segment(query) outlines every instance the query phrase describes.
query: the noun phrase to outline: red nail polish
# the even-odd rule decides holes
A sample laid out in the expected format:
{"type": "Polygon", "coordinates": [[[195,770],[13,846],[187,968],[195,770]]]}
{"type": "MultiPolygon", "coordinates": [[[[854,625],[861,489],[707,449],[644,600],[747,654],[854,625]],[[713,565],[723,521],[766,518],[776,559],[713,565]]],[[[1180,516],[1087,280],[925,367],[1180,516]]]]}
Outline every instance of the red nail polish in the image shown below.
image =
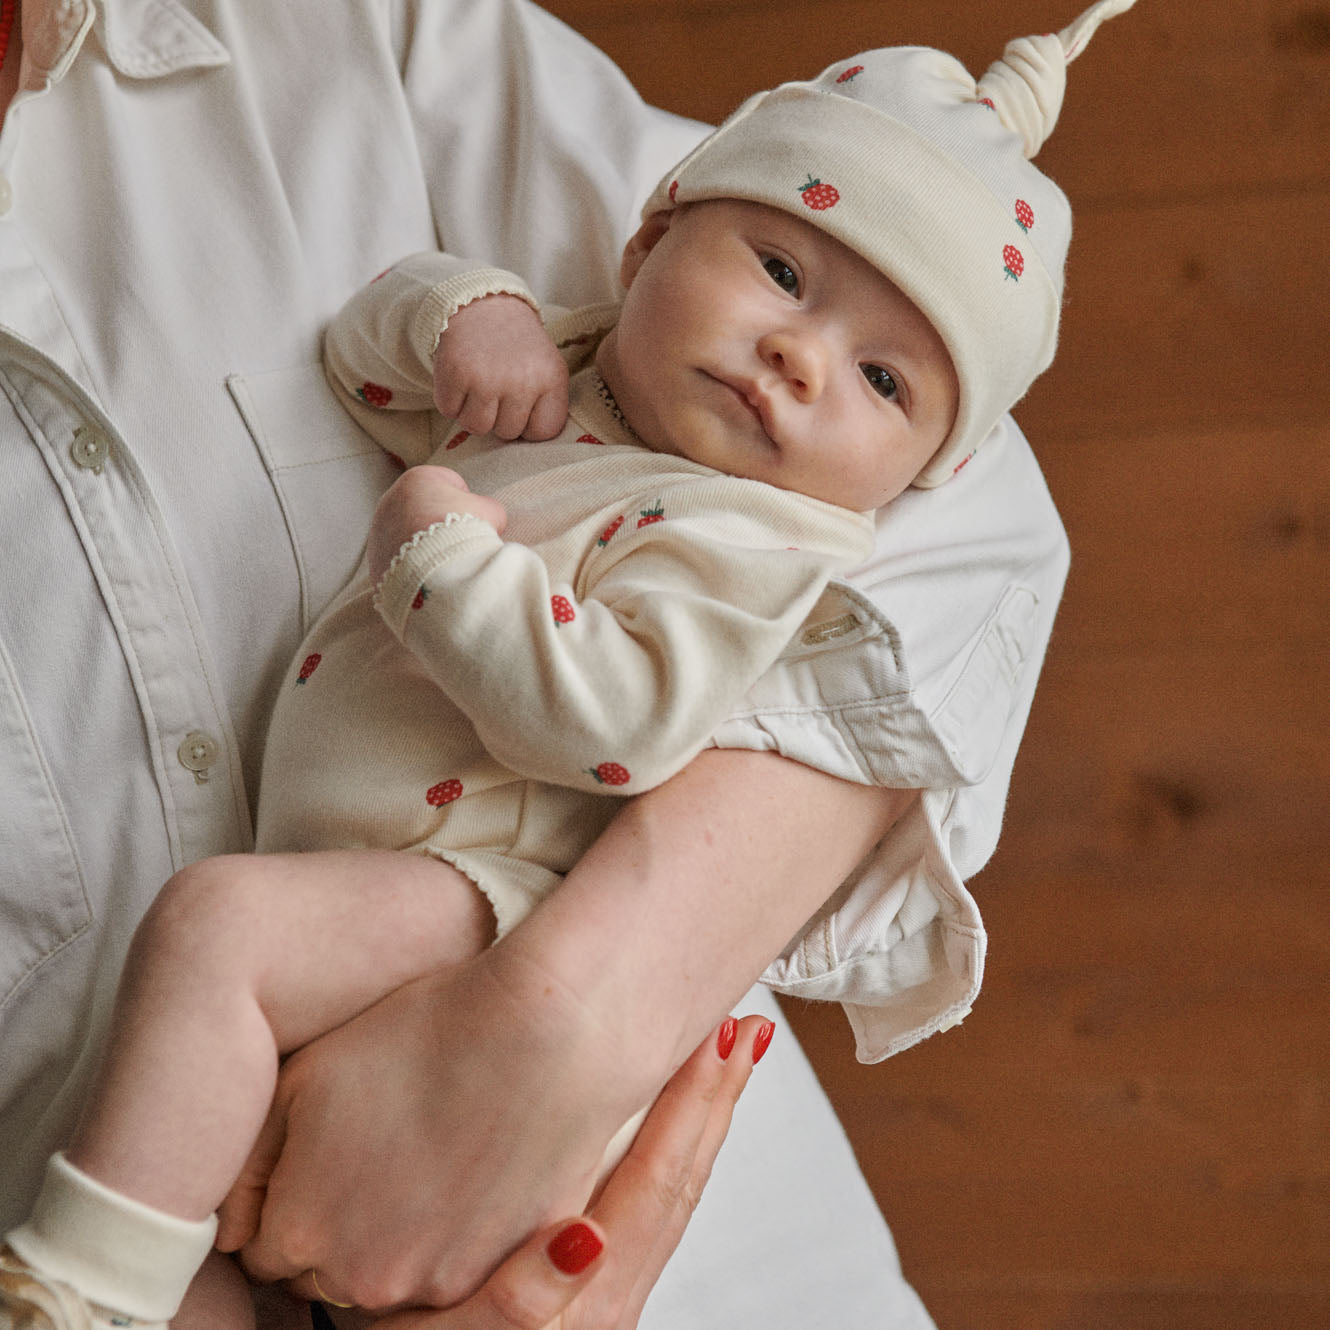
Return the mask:
{"type": "Polygon", "coordinates": [[[720,1027],[717,1038],[717,1051],[721,1060],[727,1060],[733,1049],[737,1036],[737,1021],[732,1017],[728,1017],[720,1027]]]}
{"type": "Polygon", "coordinates": [[[775,1031],[774,1022],[767,1021],[758,1031],[754,1039],[752,1047],[752,1057],[753,1065],[757,1064],[764,1055],[770,1044],[775,1031]]]}
{"type": "Polygon", "coordinates": [[[548,1244],[547,1253],[552,1263],[564,1274],[574,1276],[581,1274],[600,1254],[604,1245],[602,1240],[588,1224],[578,1221],[561,1230],[548,1244]]]}

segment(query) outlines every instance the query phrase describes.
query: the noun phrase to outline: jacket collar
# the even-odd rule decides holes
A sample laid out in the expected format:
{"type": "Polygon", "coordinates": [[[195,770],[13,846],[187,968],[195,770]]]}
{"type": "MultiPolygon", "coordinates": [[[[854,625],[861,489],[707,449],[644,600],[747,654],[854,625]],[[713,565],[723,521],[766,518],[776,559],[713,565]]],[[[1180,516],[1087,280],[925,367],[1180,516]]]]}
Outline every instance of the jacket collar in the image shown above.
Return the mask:
{"type": "Polygon", "coordinates": [[[22,84],[26,88],[42,88],[62,79],[94,26],[108,59],[121,75],[137,79],[150,79],[192,68],[223,65],[231,60],[224,46],[176,0],[103,0],[99,6],[92,0],[24,0],[22,12],[24,63],[22,84]]]}

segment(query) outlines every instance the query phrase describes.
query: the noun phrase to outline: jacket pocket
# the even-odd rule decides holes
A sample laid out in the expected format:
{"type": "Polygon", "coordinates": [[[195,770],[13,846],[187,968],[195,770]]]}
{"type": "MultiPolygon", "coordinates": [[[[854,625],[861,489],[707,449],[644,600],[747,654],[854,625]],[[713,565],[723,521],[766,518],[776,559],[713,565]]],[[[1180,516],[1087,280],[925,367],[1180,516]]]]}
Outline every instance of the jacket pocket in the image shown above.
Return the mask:
{"type": "Polygon", "coordinates": [[[0,784],[6,811],[0,818],[0,1009],[31,974],[88,926],[92,917],[91,905],[71,833],[22,696],[10,656],[0,640],[0,784]]]}
{"type": "Polygon", "coordinates": [[[361,559],[370,519],[379,496],[399,473],[399,465],[370,438],[338,403],[320,365],[308,365],[284,370],[228,377],[227,385],[268,471],[288,530],[299,578],[302,633],[354,572],[361,559]]]}

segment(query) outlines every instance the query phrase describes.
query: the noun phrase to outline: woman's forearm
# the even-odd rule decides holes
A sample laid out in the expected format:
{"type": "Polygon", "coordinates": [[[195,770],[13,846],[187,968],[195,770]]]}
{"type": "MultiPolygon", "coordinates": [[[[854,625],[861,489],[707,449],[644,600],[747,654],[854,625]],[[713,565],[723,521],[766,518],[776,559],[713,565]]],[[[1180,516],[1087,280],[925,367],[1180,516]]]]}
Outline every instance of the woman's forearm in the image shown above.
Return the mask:
{"type": "Polygon", "coordinates": [[[658,1084],[685,1058],[705,1032],[733,1005],[916,797],[914,792],[854,785],[771,753],[707,750],[674,779],[629,803],[555,893],[503,942],[515,959],[538,957],[541,970],[572,989],[640,1057],[639,1073],[658,1084]]]}

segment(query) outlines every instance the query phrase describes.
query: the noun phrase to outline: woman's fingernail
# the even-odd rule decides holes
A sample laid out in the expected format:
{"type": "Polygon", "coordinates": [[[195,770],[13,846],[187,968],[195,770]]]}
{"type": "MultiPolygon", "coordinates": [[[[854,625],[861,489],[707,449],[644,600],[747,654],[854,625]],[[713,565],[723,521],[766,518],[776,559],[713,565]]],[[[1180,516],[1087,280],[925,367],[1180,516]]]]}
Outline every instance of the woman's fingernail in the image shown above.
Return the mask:
{"type": "Polygon", "coordinates": [[[599,1255],[603,1249],[603,1241],[587,1223],[578,1221],[561,1230],[548,1244],[547,1253],[552,1263],[565,1275],[574,1276],[581,1274],[599,1255]]]}
{"type": "Polygon", "coordinates": [[[758,1031],[754,1038],[752,1049],[752,1061],[755,1066],[764,1055],[770,1044],[775,1031],[774,1022],[767,1021],[758,1031]]]}
{"type": "Polygon", "coordinates": [[[727,1060],[733,1049],[737,1035],[737,1021],[732,1017],[728,1017],[720,1027],[717,1038],[717,1051],[721,1060],[727,1060]]]}

